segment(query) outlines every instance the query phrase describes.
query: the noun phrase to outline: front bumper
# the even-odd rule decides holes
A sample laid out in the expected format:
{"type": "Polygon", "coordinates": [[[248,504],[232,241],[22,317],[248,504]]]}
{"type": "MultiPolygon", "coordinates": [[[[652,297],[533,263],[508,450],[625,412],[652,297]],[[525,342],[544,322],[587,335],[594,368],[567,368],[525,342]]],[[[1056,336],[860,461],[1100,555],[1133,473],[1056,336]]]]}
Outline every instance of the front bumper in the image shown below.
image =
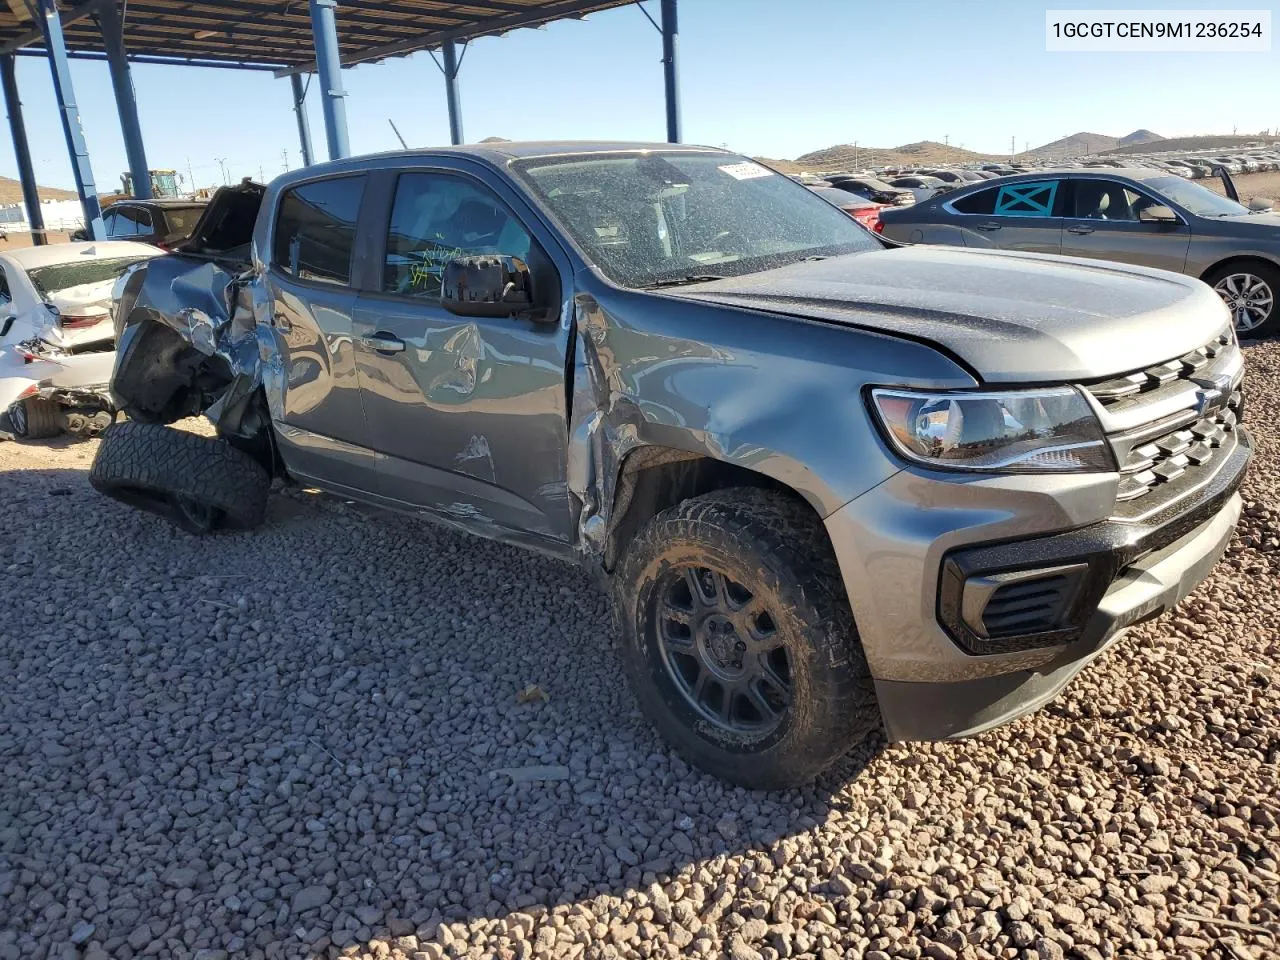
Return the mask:
{"type": "Polygon", "coordinates": [[[1242,507],[1238,489],[1252,451],[1248,432],[1240,429],[1236,446],[1208,485],[1170,512],[1143,523],[1099,519],[1114,505],[1115,482],[1096,477],[1001,478],[941,487],[938,478],[899,474],[830,516],[827,521],[891,740],[935,740],[971,735],[1012,720],[1052,699],[1070,679],[1129,626],[1168,611],[1200,583],[1226,548],[1242,507]],[[1071,565],[1088,571],[1073,629],[1028,644],[992,643],[986,652],[943,626],[949,615],[939,599],[947,595],[945,579],[959,557],[966,572],[1071,565]]]}

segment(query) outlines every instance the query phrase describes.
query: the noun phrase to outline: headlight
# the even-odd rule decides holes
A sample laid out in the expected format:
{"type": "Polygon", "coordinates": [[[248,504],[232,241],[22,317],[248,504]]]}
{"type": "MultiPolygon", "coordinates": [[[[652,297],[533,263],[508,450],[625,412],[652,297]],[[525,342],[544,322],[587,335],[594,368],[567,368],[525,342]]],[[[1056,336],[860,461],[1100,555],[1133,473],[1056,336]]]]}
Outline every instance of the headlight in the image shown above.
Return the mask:
{"type": "Polygon", "coordinates": [[[997,393],[946,392],[919,392],[890,389],[872,389],[872,403],[895,449],[905,458],[934,468],[1009,473],[1113,472],[1116,468],[1101,426],[1080,391],[1066,387],[997,393]]]}

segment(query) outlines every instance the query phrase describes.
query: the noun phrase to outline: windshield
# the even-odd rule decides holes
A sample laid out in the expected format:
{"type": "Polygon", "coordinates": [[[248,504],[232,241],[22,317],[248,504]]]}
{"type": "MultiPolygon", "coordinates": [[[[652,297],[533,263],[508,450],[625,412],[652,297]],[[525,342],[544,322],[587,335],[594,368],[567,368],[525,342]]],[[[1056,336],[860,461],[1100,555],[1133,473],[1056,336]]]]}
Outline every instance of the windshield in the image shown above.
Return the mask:
{"type": "Polygon", "coordinates": [[[27,275],[41,298],[46,299],[72,287],[115,280],[131,265],[149,259],[151,255],[143,255],[119,258],[87,260],[47,265],[27,270],[27,275]]]}
{"type": "Polygon", "coordinates": [[[799,184],[745,158],[722,154],[648,152],[531,159],[514,168],[607,277],[624,286],[641,287],[693,277],[737,276],[782,266],[813,256],[826,256],[880,249],[873,238],[852,219],[799,184]]]}
{"type": "Polygon", "coordinates": [[[1154,178],[1143,181],[1144,185],[1176,203],[1195,215],[1205,217],[1217,217],[1249,214],[1249,210],[1242,205],[1212,191],[1205,187],[1176,176],[1154,178]]]}

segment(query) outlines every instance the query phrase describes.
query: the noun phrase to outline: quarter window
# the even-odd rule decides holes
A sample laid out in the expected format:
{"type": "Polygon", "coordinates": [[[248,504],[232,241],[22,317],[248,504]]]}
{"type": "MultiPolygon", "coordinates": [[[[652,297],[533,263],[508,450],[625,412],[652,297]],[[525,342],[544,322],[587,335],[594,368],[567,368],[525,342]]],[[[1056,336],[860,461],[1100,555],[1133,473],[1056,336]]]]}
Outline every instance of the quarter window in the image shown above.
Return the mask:
{"type": "Polygon", "coordinates": [[[532,244],[531,236],[494,194],[460,177],[431,173],[406,173],[399,176],[389,227],[385,256],[383,290],[415,298],[436,299],[440,296],[442,270],[448,261],[465,255],[502,254],[529,262],[532,244]]]}
{"type": "Polygon", "coordinates": [[[273,263],[279,269],[303,280],[342,285],[349,285],[357,221],[366,178],[362,175],[312,182],[286,191],[280,200],[273,240],[273,263]]]}
{"type": "Polygon", "coordinates": [[[980,191],[954,200],[951,205],[956,211],[966,214],[990,215],[994,212],[996,196],[999,190],[994,188],[980,191]]]}

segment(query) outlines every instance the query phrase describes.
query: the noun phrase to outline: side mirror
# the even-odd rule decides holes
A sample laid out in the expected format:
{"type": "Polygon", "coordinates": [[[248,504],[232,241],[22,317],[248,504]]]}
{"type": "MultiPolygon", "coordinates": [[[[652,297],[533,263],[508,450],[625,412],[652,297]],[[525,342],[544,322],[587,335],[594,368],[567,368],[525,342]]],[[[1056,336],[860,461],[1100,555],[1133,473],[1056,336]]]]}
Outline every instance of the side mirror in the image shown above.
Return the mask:
{"type": "Polygon", "coordinates": [[[445,264],[441,279],[441,304],[448,311],[460,316],[497,318],[510,316],[532,308],[533,302],[530,272],[525,262],[515,257],[502,255],[475,255],[455,258],[445,264]]]}
{"type": "Polygon", "coordinates": [[[1168,223],[1170,224],[1179,222],[1177,216],[1172,209],[1164,205],[1152,205],[1139,211],[1138,220],[1146,222],[1168,223]]]}
{"type": "Polygon", "coordinates": [[[1263,212],[1272,210],[1276,202],[1270,198],[1258,197],[1254,197],[1248,204],[1248,208],[1252,211],[1263,212]]]}

